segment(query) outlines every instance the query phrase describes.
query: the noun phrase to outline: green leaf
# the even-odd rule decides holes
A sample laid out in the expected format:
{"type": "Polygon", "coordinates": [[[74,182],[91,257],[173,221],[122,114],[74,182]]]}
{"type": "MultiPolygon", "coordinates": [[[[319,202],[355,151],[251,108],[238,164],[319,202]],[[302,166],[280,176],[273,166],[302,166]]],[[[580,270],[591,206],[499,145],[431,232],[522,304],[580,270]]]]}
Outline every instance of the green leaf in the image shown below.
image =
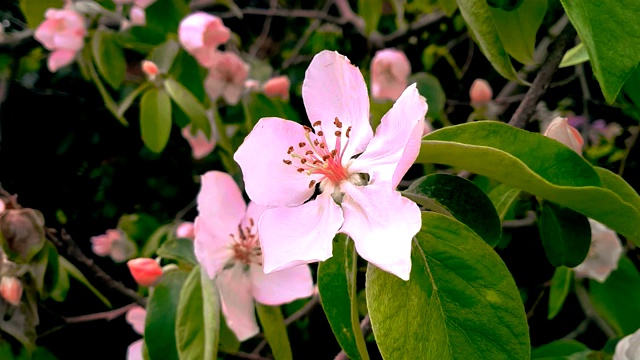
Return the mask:
{"type": "Polygon", "coordinates": [[[383,6],[383,0],[358,0],[358,15],[362,17],[365,22],[365,33],[368,35],[377,29],[380,18],[382,14],[383,6]]]}
{"type": "Polygon", "coordinates": [[[509,210],[517,200],[521,192],[520,190],[504,184],[500,184],[490,191],[488,195],[496,210],[499,217],[500,221],[504,220],[509,210]]]}
{"type": "Polygon", "coordinates": [[[247,123],[251,124],[253,126],[263,117],[278,117],[295,121],[300,120],[296,112],[289,104],[284,102],[279,99],[266,97],[265,95],[258,93],[254,93],[243,99],[244,109],[247,123]]]}
{"type": "Polygon", "coordinates": [[[552,359],[563,358],[567,356],[573,355],[573,354],[590,350],[587,346],[575,340],[558,340],[531,350],[531,360],[544,359],[552,359]]]}
{"type": "Polygon", "coordinates": [[[457,176],[445,174],[432,174],[415,181],[403,194],[420,204],[419,198],[414,200],[414,196],[425,197],[433,200],[455,218],[469,227],[494,248],[500,240],[502,232],[500,219],[490,199],[482,190],[470,181],[457,176]]]}
{"type": "Polygon", "coordinates": [[[155,287],[149,298],[147,306],[147,313],[145,322],[144,341],[151,359],[178,360],[179,358],[175,333],[176,329],[176,318],[181,291],[183,285],[188,277],[188,273],[180,270],[173,270],[164,274],[160,282],[155,287]]]}
{"type": "Polygon", "coordinates": [[[626,201],[632,205],[637,209],[640,209],[640,198],[634,189],[623,179],[618,175],[614,173],[609,170],[599,167],[594,167],[594,169],[599,176],[603,186],[619,195],[626,201]]]}
{"type": "Polygon", "coordinates": [[[286,329],[286,325],[284,323],[284,319],[279,306],[270,306],[261,304],[256,302],[256,310],[262,326],[265,337],[271,348],[275,360],[292,360],[292,353],[286,329]]]}
{"type": "Polygon", "coordinates": [[[422,214],[422,228],[413,241],[412,252],[412,269],[409,281],[404,281],[369,264],[367,271],[367,300],[373,331],[382,356],[387,359],[527,359],[530,353],[528,327],[523,306],[516,284],[498,254],[470,229],[456,220],[440,214],[428,212],[422,214]]]}
{"type": "Polygon", "coordinates": [[[146,26],[140,28],[151,30],[157,34],[161,34],[165,36],[177,33],[178,27],[180,20],[190,13],[187,1],[183,0],[157,0],[145,9],[146,26]]]}
{"type": "Polygon", "coordinates": [[[138,244],[144,244],[147,240],[160,225],[158,221],[153,217],[145,213],[134,213],[132,214],[125,214],[120,217],[118,221],[117,228],[120,229],[138,244]]]}
{"type": "Polygon", "coordinates": [[[533,62],[533,56],[535,48],[536,36],[538,30],[544,18],[547,8],[547,0],[526,0],[516,9],[511,11],[507,11],[497,8],[491,8],[491,12],[501,41],[506,51],[514,58],[518,61],[524,64],[529,64],[533,62]]]}
{"type": "Polygon", "coordinates": [[[447,17],[450,17],[454,14],[458,7],[456,1],[452,0],[438,0],[438,3],[440,7],[445,13],[447,17]]]}
{"type": "Polygon", "coordinates": [[[446,102],[446,95],[438,79],[434,75],[422,72],[421,73],[413,74],[409,79],[409,83],[415,82],[419,93],[428,100],[428,109],[427,116],[436,119],[440,119],[443,115],[446,102]]]}
{"type": "Polygon", "coordinates": [[[353,241],[343,234],[339,234],[334,238],[333,251],[333,256],[325,261],[320,263],[318,267],[318,278],[317,282],[322,306],[328,321],[338,342],[349,358],[354,359],[369,359],[363,335],[359,325],[357,297],[356,291],[357,259],[353,241]]]}
{"type": "Polygon", "coordinates": [[[60,256],[59,258],[60,266],[65,270],[67,274],[81,283],[86,287],[99,299],[108,307],[112,309],[112,305],[109,300],[94,287],[79,270],[64,257],[60,256]]]}
{"type": "Polygon", "coordinates": [[[548,318],[550,320],[554,318],[560,311],[569,292],[573,272],[568,268],[564,266],[559,266],[555,271],[551,281],[549,297],[548,318]]]}
{"type": "Polygon", "coordinates": [[[204,108],[189,90],[173,79],[167,78],[164,84],[166,90],[170,97],[189,118],[194,129],[194,131],[198,129],[202,130],[205,135],[209,138],[212,136],[212,132],[211,125],[208,119],[204,108]]]}
{"type": "MultiPolygon", "coordinates": [[[[623,89],[624,93],[629,97],[630,101],[634,104],[636,108],[640,109],[640,64],[632,73],[624,84],[623,89]]],[[[640,120],[637,118],[636,116],[636,120],[640,120]]]]}
{"type": "Polygon", "coordinates": [[[609,323],[619,336],[624,336],[634,333],[640,326],[640,275],[632,262],[628,258],[624,257],[620,259],[617,270],[613,271],[604,283],[600,283],[594,280],[589,280],[589,293],[591,301],[594,307],[603,318],[609,323]]]}
{"type": "Polygon", "coordinates": [[[517,80],[517,75],[513,67],[508,54],[500,38],[497,27],[493,18],[491,9],[485,1],[471,0],[457,0],[461,13],[466,22],[470,32],[484,54],[499,74],[508,79],[513,80],[517,80]]]}
{"type": "Polygon", "coordinates": [[[218,343],[218,337],[220,321],[220,303],[217,288],[212,280],[197,266],[192,270],[184,284],[180,294],[180,299],[177,311],[175,333],[180,359],[216,359],[218,343]]]}
{"type": "Polygon", "coordinates": [[[490,121],[482,121],[443,128],[433,132],[424,137],[417,162],[445,164],[466,169],[474,173],[490,177],[498,181],[531,193],[542,198],[570,208],[598,221],[621,234],[640,243],[640,208],[633,206],[639,202],[637,194],[631,194],[629,188],[620,186],[621,181],[609,174],[603,184],[601,172],[596,170],[579,155],[557,141],[501,123],[490,121]]]}
{"type": "Polygon", "coordinates": [[[580,64],[585,62],[589,60],[589,56],[586,48],[583,43],[580,43],[574,47],[570,49],[565,53],[559,66],[560,68],[567,67],[580,64]]]}
{"type": "Polygon", "coordinates": [[[50,297],[54,300],[59,302],[63,302],[66,298],[70,287],[70,281],[69,276],[67,272],[63,266],[58,266],[58,273],[57,280],[56,282],[50,291],[50,297]]]}
{"type": "Polygon", "coordinates": [[[607,102],[613,103],[623,85],[634,70],[640,61],[640,24],[637,20],[640,16],[640,8],[635,0],[601,1],[567,0],[560,0],[571,22],[576,29],[587,50],[594,74],[600,85],[605,98],[607,102]]]}
{"type": "Polygon", "coordinates": [[[172,39],[170,39],[165,42],[154,49],[149,56],[149,60],[155,63],[159,70],[161,74],[166,74],[170,69],[173,65],[175,59],[181,48],[179,43],[172,39]]]}
{"type": "Polygon", "coordinates": [[[163,89],[151,88],[145,92],[141,99],[140,110],[140,123],[142,140],[147,148],[156,153],[162,152],[168,142],[171,130],[172,121],[171,120],[171,101],[168,95],[163,89]]]}
{"type": "Polygon", "coordinates": [[[184,261],[193,265],[198,264],[194,252],[194,245],[193,241],[189,239],[177,238],[178,239],[173,239],[166,242],[157,250],[157,254],[162,257],[167,259],[171,259],[180,261],[184,261]]]}
{"type": "Polygon", "coordinates": [[[551,264],[556,267],[562,266],[575,267],[582,263],[588,254],[591,243],[591,233],[589,221],[585,216],[567,208],[548,202],[542,202],[539,223],[541,241],[548,259],[551,264]]]}
{"type": "Polygon", "coordinates": [[[154,85],[150,82],[144,82],[139,86],[135,89],[127,94],[127,95],[120,103],[117,107],[117,112],[118,116],[122,117],[129,108],[135,99],[145,90],[154,85]]]}
{"type": "Polygon", "coordinates": [[[116,34],[109,30],[99,29],[94,32],[92,40],[92,53],[99,73],[112,88],[118,89],[124,80],[126,71],[127,64],[122,47],[116,42],[116,34]]]}
{"type": "Polygon", "coordinates": [[[82,50],[81,55],[77,59],[81,69],[85,69],[91,79],[95,84],[104,102],[105,108],[110,111],[115,118],[124,126],[128,126],[128,122],[119,113],[117,105],[105,87],[99,75],[94,67],[91,53],[91,49],[87,46],[82,50]]]}
{"type": "Polygon", "coordinates": [[[20,0],[19,3],[20,9],[22,12],[29,28],[35,29],[42,23],[45,18],[45,13],[48,8],[52,8],[59,9],[64,7],[64,0],[20,0]]]}
{"type": "Polygon", "coordinates": [[[207,71],[198,64],[194,57],[189,54],[185,51],[181,49],[176,56],[169,71],[169,76],[185,87],[202,103],[204,103],[208,97],[204,89],[204,82],[206,77],[207,71]]]}
{"type": "Polygon", "coordinates": [[[144,244],[143,248],[140,252],[140,257],[152,257],[163,243],[173,232],[175,228],[173,224],[168,224],[159,227],[152,233],[144,244]]]}

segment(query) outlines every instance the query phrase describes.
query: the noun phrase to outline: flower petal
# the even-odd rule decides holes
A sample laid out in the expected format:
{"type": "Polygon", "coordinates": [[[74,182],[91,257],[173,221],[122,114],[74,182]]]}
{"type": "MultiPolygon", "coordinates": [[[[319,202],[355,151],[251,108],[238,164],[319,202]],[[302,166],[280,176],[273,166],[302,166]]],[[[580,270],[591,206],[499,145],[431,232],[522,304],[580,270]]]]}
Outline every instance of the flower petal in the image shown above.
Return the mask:
{"type": "MultiPolygon", "coordinates": [[[[311,123],[321,120],[324,125],[332,124],[336,116],[343,123],[342,144],[346,141],[346,129],[352,125],[350,133],[350,143],[345,152],[344,158],[349,159],[355,154],[362,152],[373,135],[369,120],[369,102],[366,84],[362,75],[358,68],[350,63],[347,57],[336,52],[325,50],[316,55],[307,69],[302,88],[302,95],[307,114],[311,123]]],[[[328,144],[331,148],[336,141],[335,130],[332,126],[323,130],[328,144]]]]}
{"type": "Polygon", "coordinates": [[[419,208],[415,203],[401,196],[399,192],[393,190],[387,185],[371,185],[360,187],[346,182],[340,187],[345,193],[342,204],[345,221],[340,231],[347,234],[354,240],[357,252],[365,259],[382,269],[396,275],[404,280],[408,280],[411,268],[411,242],[413,237],[421,229],[421,217],[419,208]]]}
{"type": "Polygon", "coordinates": [[[228,261],[233,257],[234,253],[230,245],[232,240],[230,236],[222,236],[215,230],[215,226],[208,226],[203,224],[202,218],[199,215],[195,220],[195,230],[194,251],[196,258],[205,270],[210,278],[213,278],[220,273],[228,261]]]}
{"type": "Polygon", "coordinates": [[[269,209],[264,212],[259,224],[259,231],[264,260],[263,271],[268,274],[277,270],[281,270],[307,263],[325,260],[332,256],[332,239],[342,224],[343,216],[339,206],[334,202],[329,192],[324,192],[315,199],[297,207],[282,207],[269,209]]]}
{"type": "Polygon", "coordinates": [[[127,311],[125,318],[127,322],[132,326],[135,332],[141,335],[144,333],[144,329],[146,316],[146,311],[143,307],[139,306],[134,306],[127,311]]]}
{"type": "Polygon", "coordinates": [[[314,292],[312,276],[309,266],[305,265],[297,266],[268,274],[264,273],[262,267],[253,264],[250,269],[253,297],[259,302],[267,305],[276,306],[291,302],[298,299],[310,297],[314,292]]]}
{"type": "Polygon", "coordinates": [[[144,359],[143,355],[143,351],[144,339],[140,339],[128,345],[127,351],[126,360],[142,360],[144,359]]]}
{"type": "Polygon", "coordinates": [[[217,284],[221,299],[222,310],[229,327],[235,334],[240,342],[248,339],[259,333],[259,329],[255,318],[254,301],[251,292],[251,283],[249,278],[245,272],[242,265],[237,265],[222,272],[216,279],[217,284]]]}
{"type": "Polygon", "coordinates": [[[295,122],[277,118],[263,118],[255,126],[234,155],[234,159],[241,167],[245,183],[246,192],[253,201],[261,205],[270,206],[295,206],[301,204],[312,196],[315,188],[308,186],[312,180],[319,181],[322,175],[308,175],[304,172],[297,172],[297,160],[292,158],[288,153],[288,149],[292,146],[297,150],[299,142],[306,141],[304,128],[295,122]],[[288,165],[282,160],[295,161],[295,163],[288,165]]]}
{"type": "Polygon", "coordinates": [[[71,50],[57,50],[49,54],[47,65],[50,71],[55,73],[59,69],[63,67],[72,63],[75,57],[76,52],[71,50]]]}
{"type": "Polygon", "coordinates": [[[357,172],[368,173],[371,177],[371,184],[383,182],[391,183],[394,189],[408,169],[415,160],[419,150],[424,127],[424,120],[427,110],[426,100],[419,93],[415,84],[411,84],[403,93],[391,109],[385,115],[377,129],[375,137],[370,141],[366,149],[362,155],[353,161],[348,170],[352,173],[357,172]]]}

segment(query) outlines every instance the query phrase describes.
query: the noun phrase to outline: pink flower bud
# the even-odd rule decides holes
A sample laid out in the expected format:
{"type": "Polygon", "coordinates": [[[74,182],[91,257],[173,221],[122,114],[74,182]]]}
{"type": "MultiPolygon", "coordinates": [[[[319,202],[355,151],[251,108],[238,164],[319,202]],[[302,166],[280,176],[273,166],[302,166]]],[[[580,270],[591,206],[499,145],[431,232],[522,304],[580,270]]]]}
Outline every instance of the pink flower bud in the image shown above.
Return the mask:
{"type": "Polygon", "coordinates": [[[491,86],[486,80],[478,78],[479,79],[475,79],[470,88],[469,95],[470,99],[472,103],[480,104],[490,102],[493,96],[493,92],[491,86]]]}
{"type": "Polygon", "coordinates": [[[148,79],[153,81],[158,73],[159,73],[159,70],[157,66],[154,62],[147,60],[143,60],[141,64],[142,70],[148,78],[148,79]]]}
{"type": "Polygon", "coordinates": [[[244,85],[249,73],[249,65],[244,62],[237,54],[230,52],[219,52],[212,57],[210,70],[204,85],[208,95],[213,101],[222,96],[228,105],[233,105],[237,104],[244,90],[244,85]]]}
{"type": "Polygon", "coordinates": [[[407,87],[407,79],[411,72],[411,66],[409,61],[404,52],[394,49],[384,49],[376,52],[371,63],[371,77],[372,97],[376,100],[389,100],[396,101],[407,87]]]}
{"type": "Polygon", "coordinates": [[[60,68],[69,64],[73,61],[75,55],[84,45],[84,37],[87,32],[84,17],[73,10],[69,9],[60,10],[58,9],[48,9],[45,14],[45,20],[39,25],[34,34],[34,38],[45,46],[44,47],[52,52],[49,57],[48,62],[48,67],[50,71],[55,72],[60,68]]]}
{"type": "Polygon", "coordinates": [[[583,138],[577,130],[568,124],[567,118],[556,117],[547,128],[544,135],[560,142],[569,147],[581,155],[582,153],[583,138]]]}
{"type": "Polygon", "coordinates": [[[202,12],[196,12],[183,19],[179,25],[178,34],[180,42],[187,52],[194,56],[199,63],[204,67],[210,67],[213,63],[213,56],[217,51],[218,46],[228,41],[230,37],[230,30],[225,26],[219,17],[202,12]]]}
{"type": "Polygon", "coordinates": [[[184,222],[180,224],[176,230],[176,235],[178,238],[182,238],[195,239],[194,224],[191,222],[184,222]]]}
{"type": "Polygon", "coordinates": [[[424,125],[423,136],[425,136],[434,130],[433,127],[429,121],[430,120],[425,119],[424,121],[424,125]]]}
{"type": "Polygon", "coordinates": [[[290,81],[287,76],[280,76],[272,78],[265,83],[263,89],[266,96],[273,97],[279,97],[284,100],[289,100],[289,95],[290,81]]]}
{"type": "Polygon", "coordinates": [[[92,250],[96,255],[101,256],[107,256],[111,254],[113,243],[119,239],[121,235],[119,231],[114,229],[110,229],[104,234],[92,237],[90,240],[92,244],[92,250]]]}
{"type": "Polygon", "coordinates": [[[21,299],[23,290],[21,282],[15,277],[11,276],[4,276],[0,281],[0,296],[6,301],[11,304],[15,306],[19,306],[21,299]]]}
{"type": "Polygon", "coordinates": [[[162,269],[158,263],[154,259],[148,258],[137,258],[128,261],[127,264],[132,275],[136,282],[141,286],[149,287],[154,285],[158,281],[162,274],[162,269]]]}

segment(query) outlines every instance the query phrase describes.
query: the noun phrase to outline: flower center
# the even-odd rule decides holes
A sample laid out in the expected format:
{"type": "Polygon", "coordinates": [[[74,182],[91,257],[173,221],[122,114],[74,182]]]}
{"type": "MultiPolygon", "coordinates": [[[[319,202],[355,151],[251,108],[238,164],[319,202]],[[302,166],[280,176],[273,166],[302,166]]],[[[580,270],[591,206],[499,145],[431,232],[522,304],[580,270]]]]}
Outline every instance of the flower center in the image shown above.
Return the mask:
{"type": "Polygon", "coordinates": [[[232,251],[233,249],[233,262],[238,262],[246,266],[253,264],[262,265],[262,254],[259,242],[259,238],[257,232],[254,232],[254,221],[251,217],[249,220],[249,225],[243,228],[242,224],[238,224],[238,233],[237,237],[233,234],[228,235],[233,239],[232,251]]]}
{"type": "MultiPolygon", "coordinates": [[[[336,137],[335,143],[331,149],[329,146],[323,130],[321,121],[317,121],[313,123],[313,129],[305,126],[305,134],[306,142],[303,141],[289,147],[287,153],[291,159],[283,158],[283,162],[288,165],[295,165],[297,171],[300,173],[306,172],[307,175],[316,174],[320,174],[324,176],[318,181],[321,182],[326,179],[336,185],[342,181],[350,179],[346,168],[342,164],[342,159],[350,137],[351,126],[348,127],[345,134],[347,141],[342,148],[341,139],[343,125],[336,116],[334,123],[336,130],[334,133],[336,137]],[[315,129],[315,133],[311,132],[315,129]]],[[[316,184],[316,180],[312,180],[309,184],[309,188],[313,188],[316,184]]]]}

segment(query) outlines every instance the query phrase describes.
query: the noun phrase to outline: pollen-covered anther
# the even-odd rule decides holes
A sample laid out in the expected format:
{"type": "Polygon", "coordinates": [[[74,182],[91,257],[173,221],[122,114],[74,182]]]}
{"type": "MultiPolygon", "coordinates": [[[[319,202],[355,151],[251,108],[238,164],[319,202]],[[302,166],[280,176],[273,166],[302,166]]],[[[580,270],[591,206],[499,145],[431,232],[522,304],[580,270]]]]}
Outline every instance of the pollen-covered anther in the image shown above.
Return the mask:
{"type": "Polygon", "coordinates": [[[291,145],[288,149],[287,154],[291,154],[294,150],[294,147],[292,146],[291,145]]]}
{"type": "Polygon", "coordinates": [[[291,165],[292,163],[292,161],[287,159],[283,159],[283,162],[287,165],[291,165]]]}
{"type": "Polygon", "coordinates": [[[339,137],[340,135],[341,137],[342,132],[340,131],[336,131],[335,134],[335,136],[339,137]]]}
{"type": "Polygon", "coordinates": [[[305,158],[303,158],[300,160],[301,164],[305,164],[307,161],[307,159],[305,158]]]}
{"type": "Polygon", "coordinates": [[[352,126],[349,126],[347,129],[346,134],[345,134],[348,139],[350,137],[350,133],[352,128],[352,126]]]}
{"type": "Polygon", "coordinates": [[[249,223],[252,228],[255,224],[254,220],[253,218],[249,218],[249,223]]]}
{"type": "Polygon", "coordinates": [[[321,136],[320,137],[324,136],[324,135],[323,131],[318,131],[317,134],[317,136],[321,136]]]}
{"type": "Polygon", "coordinates": [[[331,153],[331,157],[335,158],[335,157],[337,154],[337,150],[333,149],[335,150],[331,150],[330,155],[331,153]]]}
{"type": "Polygon", "coordinates": [[[335,117],[334,124],[337,128],[342,128],[342,124],[338,118],[339,117],[335,117]]]}
{"type": "Polygon", "coordinates": [[[315,180],[311,180],[309,184],[309,189],[313,188],[315,186],[316,182],[315,180]]]}
{"type": "Polygon", "coordinates": [[[323,161],[326,161],[330,158],[332,157],[329,155],[323,155],[322,157],[323,161]]]}
{"type": "Polygon", "coordinates": [[[297,172],[301,173],[305,171],[306,170],[302,168],[298,168],[297,171],[297,172]]]}
{"type": "Polygon", "coordinates": [[[314,154],[313,150],[307,150],[305,153],[305,155],[312,155],[314,154]]]}
{"type": "Polygon", "coordinates": [[[307,126],[303,126],[304,130],[308,133],[309,133],[313,130],[311,128],[307,126]]]}
{"type": "Polygon", "coordinates": [[[319,121],[317,121],[313,123],[313,127],[316,127],[321,125],[321,121],[317,120],[319,121]]]}

